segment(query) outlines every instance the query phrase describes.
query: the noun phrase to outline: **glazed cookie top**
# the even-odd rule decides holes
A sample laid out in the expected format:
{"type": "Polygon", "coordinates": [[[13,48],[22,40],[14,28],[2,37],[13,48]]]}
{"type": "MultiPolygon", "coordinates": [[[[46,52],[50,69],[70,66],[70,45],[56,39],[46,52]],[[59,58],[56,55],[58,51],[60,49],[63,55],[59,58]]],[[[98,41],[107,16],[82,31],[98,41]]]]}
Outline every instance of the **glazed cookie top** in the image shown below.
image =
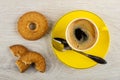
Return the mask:
{"type": "Polygon", "coordinates": [[[40,14],[42,13],[34,12],[28,12],[26,13],[20,17],[20,19],[18,21],[18,31],[24,39],[31,40],[36,40],[40,38],[47,32],[48,28],[48,24],[47,20],[44,15],[40,14]]]}

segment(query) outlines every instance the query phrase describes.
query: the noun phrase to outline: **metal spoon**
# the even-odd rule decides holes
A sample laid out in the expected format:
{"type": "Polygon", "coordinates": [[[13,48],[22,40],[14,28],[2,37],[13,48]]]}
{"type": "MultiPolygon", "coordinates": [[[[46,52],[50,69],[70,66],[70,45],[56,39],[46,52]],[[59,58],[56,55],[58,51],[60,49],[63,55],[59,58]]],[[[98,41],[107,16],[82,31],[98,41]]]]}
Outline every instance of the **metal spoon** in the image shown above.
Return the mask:
{"type": "MultiPolygon", "coordinates": [[[[66,40],[61,38],[54,38],[52,39],[58,43],[62,44],[64,47],[60,50],[54,45],[53,46],[54,48],[60,51],[70,50],[73,50],[69,45],[68,44],[66,40]]],[[[103,58],[89,54],[79,51],[74,50],[74,51],[75,51],[79,53],[88,57],[94,61],[100,64],[106,64],[107,63],[103,58]]]]}

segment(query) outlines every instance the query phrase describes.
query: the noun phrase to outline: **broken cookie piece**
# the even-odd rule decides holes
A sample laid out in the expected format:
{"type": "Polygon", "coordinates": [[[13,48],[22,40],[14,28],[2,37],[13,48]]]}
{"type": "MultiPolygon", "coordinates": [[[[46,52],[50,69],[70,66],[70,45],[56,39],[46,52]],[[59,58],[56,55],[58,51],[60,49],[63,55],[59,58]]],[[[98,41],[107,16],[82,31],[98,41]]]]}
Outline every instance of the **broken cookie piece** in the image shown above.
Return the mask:
{"type": "Polygon", "coordinates": [[[45,72],[46,66],[45,60],[43,56],[40,54],[36,52],[28,50],[27,48],[22,45],[12,45],[14,46],[10,46],[10,49],[14,55],[15,56],[20,58],[16,61],[16,64],[18,68],[20,71],[21,72],[23,72],[27,70],[31,64],[35,64],[36,71],[37,70],[41,72],[45,72]]]}
{"type": "Polygon", "coordinates": [[[16,64],[18,68],[21,73],[25,71],[29,68],[30,64],[26,64],[21,61],[22,60],[18,60],[17,59],[16,64]]]}

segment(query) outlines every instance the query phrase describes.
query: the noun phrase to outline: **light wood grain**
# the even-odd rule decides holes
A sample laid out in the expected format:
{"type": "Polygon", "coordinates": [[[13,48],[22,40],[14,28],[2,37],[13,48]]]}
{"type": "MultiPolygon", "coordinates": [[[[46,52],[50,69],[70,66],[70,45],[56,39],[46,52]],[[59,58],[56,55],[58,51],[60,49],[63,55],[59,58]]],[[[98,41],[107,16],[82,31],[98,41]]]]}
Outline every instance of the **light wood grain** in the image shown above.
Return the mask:
{"type": "Polygon", "coordinates": [[[120,0],[0,0],[0,80],[119,80],[120,78],[120,27],[120,0]],[[111,37],[111,46],[107,56],[106,59],[109,63],[106,65],[98,65],[92,68],[86,69],[74,69],[67,66],[60,62],[53,53],[51,48],[50,45],[50,34],[51,30],[56,22],[61,16],[70,11],[75,10],[82,10],[88,10],[95,13],[101,17],[105,22],[107,24],[110,31],[111,37]],[[28,41],[23,39],[18,33],[16,27],[18,18],[24,13],[29,11],[37,11],[43,13],[47,18],[49,22],[49,31],[42,39],[35,41],[28,41]],[[41,73],[37,71],[33,68],[28,69],[26,72],[21,74],[18,70],[15,64],[16,58],[11,54],[9,50],[9,46],[15,44],[19,44],[23,44],[29,48],[29,49],[34,50],[41,53],[46,58],[47,64],[47,70],[45,73],[41,73]]]}

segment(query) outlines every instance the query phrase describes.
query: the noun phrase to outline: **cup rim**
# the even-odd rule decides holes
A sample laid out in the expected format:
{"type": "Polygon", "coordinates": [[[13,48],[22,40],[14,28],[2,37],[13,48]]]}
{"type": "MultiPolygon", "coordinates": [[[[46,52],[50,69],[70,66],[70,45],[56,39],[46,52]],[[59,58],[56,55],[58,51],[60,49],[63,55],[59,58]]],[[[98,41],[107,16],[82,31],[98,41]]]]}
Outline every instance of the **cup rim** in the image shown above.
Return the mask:
{"type": "Polygon", "coordinates": [[[65,37],[68,44],[73,50],[80,51],[85,51],[89,50],[94,47],[97,43],[99,39],[99,31],[97,25],[91,20],[87,18],[76,18],[70,22],[67,26],[65,33],[65,37]],[[74,21],[81,20],[79,19],[84,19],[90,21],[94,26],[96,30],[97,34],[97,39],[94,44],[90,47],[86,49],[80,50],[81,49],[77,49],[71,45],[67,37],[68,26],[69,27],[74,21]]]}

